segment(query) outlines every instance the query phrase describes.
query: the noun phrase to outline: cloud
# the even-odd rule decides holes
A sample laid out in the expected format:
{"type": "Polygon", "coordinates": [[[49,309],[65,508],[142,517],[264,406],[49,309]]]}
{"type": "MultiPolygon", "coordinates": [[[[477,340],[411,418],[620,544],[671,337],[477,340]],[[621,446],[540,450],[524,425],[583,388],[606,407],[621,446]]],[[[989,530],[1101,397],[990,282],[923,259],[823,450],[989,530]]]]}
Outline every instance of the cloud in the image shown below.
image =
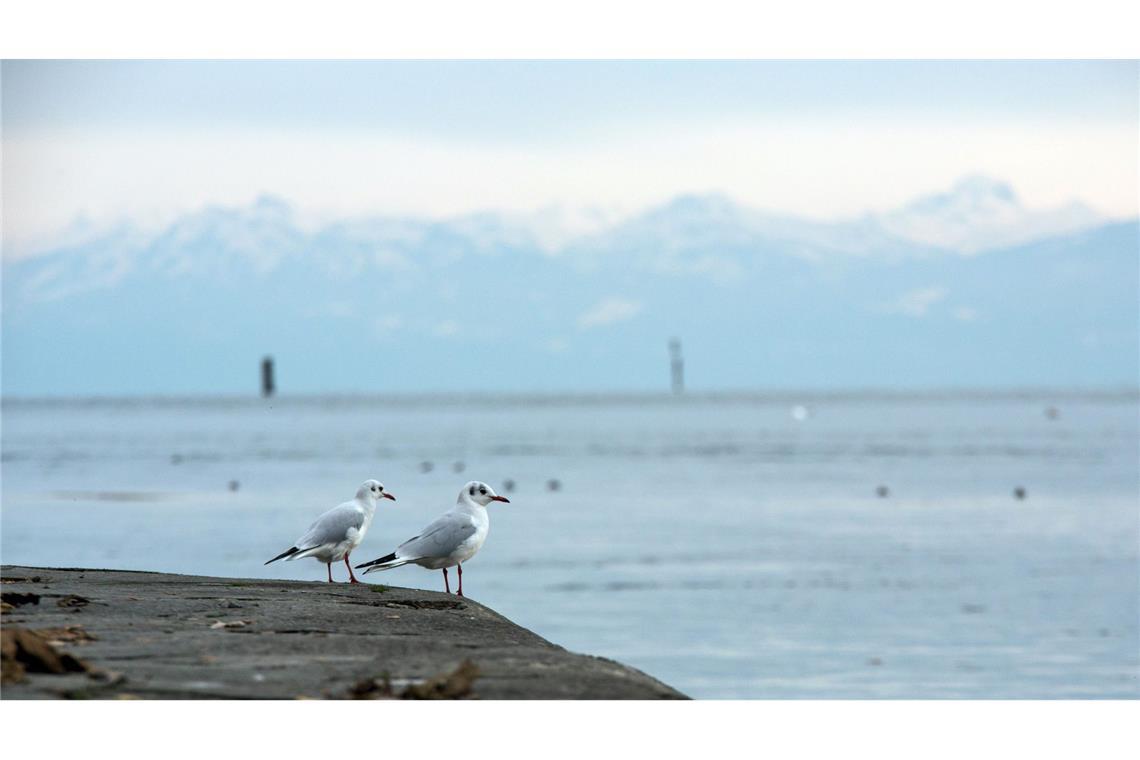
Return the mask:
{"type": "Polygon", "coordinates": [[[631,319],[637,315],[642,309],[642,303],[618,298],[607,298],[581,314],[578,318],[578,326],[583,329],[595,328],[631,319]]]}
{"type": "Polygon", "coordinates": [[[910,291],[900,296],[893,301],[883,305],[881,311],[892,314],[899,314],[919,318],[924,317],[930,308],[935,304],[944,300],[949,293],[944,287],[927,287],[910,291]]]}

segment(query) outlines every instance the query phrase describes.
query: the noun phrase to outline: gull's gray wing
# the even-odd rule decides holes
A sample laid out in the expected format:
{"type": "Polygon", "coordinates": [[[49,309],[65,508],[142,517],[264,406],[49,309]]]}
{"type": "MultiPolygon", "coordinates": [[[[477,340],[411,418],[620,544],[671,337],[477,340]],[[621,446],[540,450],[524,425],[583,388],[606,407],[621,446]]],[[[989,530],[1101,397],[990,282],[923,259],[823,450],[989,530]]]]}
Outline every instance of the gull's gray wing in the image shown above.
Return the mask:
{"type": "Polygon", "coordinates": [[[364,512],[352,502],[345,502],[319,516],[310,527],[309,531],[296,542],[295,546],[302,551],[326,544],[342,542],[348,538],[348,533],[350,529],[360,530],[364,522],[364,512]]]}
{"type": "Polygon", "coordinates": [[[430,524],[417,536],[401,544],[395,552],[397,559],[418,559],[436,557],[445,557],[451,554],[466,540],[476,532],[476,527],[468,516],[458,512],[448,512],[430,524]]]}

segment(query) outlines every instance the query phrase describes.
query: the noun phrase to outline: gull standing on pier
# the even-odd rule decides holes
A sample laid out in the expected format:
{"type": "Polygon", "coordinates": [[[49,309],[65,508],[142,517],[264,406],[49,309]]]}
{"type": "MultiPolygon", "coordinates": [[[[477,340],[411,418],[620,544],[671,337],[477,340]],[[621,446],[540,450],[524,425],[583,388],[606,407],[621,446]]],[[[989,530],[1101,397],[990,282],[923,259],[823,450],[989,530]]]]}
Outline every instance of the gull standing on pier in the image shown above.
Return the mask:
{"type": "Polygon", "coordinates": [[[459,494],[456,506],[430,524],[418,535],[401,544],[394,552],[373,561],[356,565],[357,569],[366,568],[365,574],[413,563],[432,570],[439,569],[443,571],[446,592],[450,593],[447,568],[457,566],[459,580],[458,595],[462,596],[462,563],[474,556],[485,542],[489,528],[489,518],[486,506],[492,502],[510,503],[507,498],[497,495],[491,487],[482,482],[472,481],[465,485],[459,494]]]}
{"type": "Polygon", "coordinates": [[[343,503],[324,513],[310,526],[309,530],[288,549],[265,563],[267,565],[279,559],[294,560],[307,557],[313,557],[326,564],[328,569],[328,582],[332,582],[331,566],[333,562],[343,560],[348,570],[351,583],[359,583],[353,573],[349,558],[350,553],[361,543],[373,519],[379,498],[395,500],[394,496],[385,490],[383,484],[375,480],[367,480],[360,486],[354,499],[343,503]]]}

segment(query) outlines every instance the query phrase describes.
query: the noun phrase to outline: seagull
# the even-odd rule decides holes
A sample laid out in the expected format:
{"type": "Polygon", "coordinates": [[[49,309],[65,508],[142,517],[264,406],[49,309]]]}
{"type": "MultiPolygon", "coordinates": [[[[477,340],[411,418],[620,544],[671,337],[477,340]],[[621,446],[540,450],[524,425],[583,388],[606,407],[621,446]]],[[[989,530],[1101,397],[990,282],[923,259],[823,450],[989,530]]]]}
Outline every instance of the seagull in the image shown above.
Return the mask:
{"type": "Polygon", "coordinates": [[[489,517],[485,506],[492,502],[510,503],[508,499],[499,495],[485,482],[471,481],[460,491],[456,506],[423,529],[420,534],[402,543],[394,552],[375,560],[357,565],[357,569],[366,568],[365,574],[413,563],[428,569],[442,569],[445,583],[445,591],[450,594],[447,567],[457,566],[459,578],[458,596],[463,596],[461,563],[473,557],[485,542],[489,528],[489,517]]]}
{"type": "Polygon", "coordinates": [[[375,480],[367,480],[360,486],[354,499],[343,503],[324,513],[310,526],[309,530],[288,549],[265,563],[267,565],[280,559],[293,560],[306,557],[313,557],[326,564],[328,569],[328,582],[333,582],[331,568],[333,562],[343,560],[348,568],[351,583],[359,583],[352,571],[348,556],[361,542],[373,519],[379,498],[385,498],[395,501],[395,497],[384,489],[383,484],[375,480]]]}

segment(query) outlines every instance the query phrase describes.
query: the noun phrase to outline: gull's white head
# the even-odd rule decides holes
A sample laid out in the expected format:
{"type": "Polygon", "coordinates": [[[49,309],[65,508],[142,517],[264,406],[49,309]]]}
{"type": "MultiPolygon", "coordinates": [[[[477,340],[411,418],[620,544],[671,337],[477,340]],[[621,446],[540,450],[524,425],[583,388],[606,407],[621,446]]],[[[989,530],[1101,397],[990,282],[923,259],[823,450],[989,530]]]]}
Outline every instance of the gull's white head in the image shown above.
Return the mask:
{"type": "Polygon", "coordinates": [[[460,500],[466,499],[475,503],[481,506],[485,506],[494,501],[509,503],[508,499],[495,493],[493,489],[485,483],[477,481],[471,481],[465,485],[459,496],[460,500]]]}
{"type": "Polygon", "coordinates": [[[370,500],[374,502],[381,498],[389,499],[394,501],[395,497],[390,492],[386,491],[384,485],[376,480],[368,480],[363,483],[358,490],[356,495],[358,499],[363,499],[370,500]]]}

